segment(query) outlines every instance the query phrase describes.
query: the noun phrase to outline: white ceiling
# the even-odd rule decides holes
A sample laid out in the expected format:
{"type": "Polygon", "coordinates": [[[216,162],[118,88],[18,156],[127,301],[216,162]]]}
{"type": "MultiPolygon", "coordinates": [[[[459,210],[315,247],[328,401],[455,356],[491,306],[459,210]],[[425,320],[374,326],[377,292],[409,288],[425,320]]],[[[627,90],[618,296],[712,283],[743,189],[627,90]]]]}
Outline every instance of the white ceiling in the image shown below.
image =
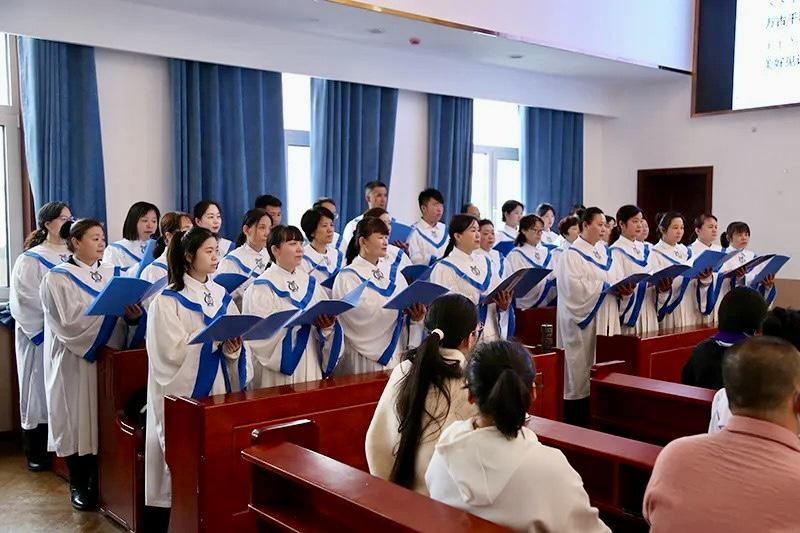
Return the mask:
{"type": "Polygon", "coordinates": [[[684,75],[671,72],[518,41],[484,35],[470,31],[343,5],[327,1],[307,0],[172,0],[124,0],[131,3],[149,5],[178,12],[287,30],[383,48],[454,58],[489,65],[585,80],[621,84],[670,80],[684,75]],[[413,36],[422,42],[416,47],[408,43],[413,36]],[[512,59],[511,55],[522,55],[520,59],[512,59]],[[380,30],[376,34],[369,30],[380,30]]]}

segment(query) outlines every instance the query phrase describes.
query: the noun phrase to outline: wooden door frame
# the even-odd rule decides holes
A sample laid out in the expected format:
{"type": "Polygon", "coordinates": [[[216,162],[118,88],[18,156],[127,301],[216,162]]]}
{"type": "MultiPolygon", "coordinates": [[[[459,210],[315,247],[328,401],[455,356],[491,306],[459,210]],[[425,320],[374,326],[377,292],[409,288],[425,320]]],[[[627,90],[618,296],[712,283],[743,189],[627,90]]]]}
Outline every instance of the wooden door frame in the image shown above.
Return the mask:
{"type": "Polygon", "coordinates": [[[707,193],[705,199],[704,213],[712,214],[713,178],[713,166],[696,166],[694,167],[684,167],[653,169],[641,169],[637,171],[637,202],[640,206],[642,202],[642,191],[646,181],[654,176],[681,176],[691,174],[705,174],[705,184],[707,193]]]}

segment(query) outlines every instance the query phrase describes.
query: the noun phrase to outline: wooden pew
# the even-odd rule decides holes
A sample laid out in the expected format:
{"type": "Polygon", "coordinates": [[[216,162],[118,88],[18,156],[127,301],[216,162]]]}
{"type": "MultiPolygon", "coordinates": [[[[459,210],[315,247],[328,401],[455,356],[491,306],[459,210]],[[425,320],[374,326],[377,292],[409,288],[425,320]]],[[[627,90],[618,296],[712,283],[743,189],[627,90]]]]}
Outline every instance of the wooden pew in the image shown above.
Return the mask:
{"type": "Polygon", "coordinates": [[[592,371],[591,386],[591,407],[592,429],[662,446],[679,437],[707,432],[710,419],[711,405],[715,391],[707,389],[625,374],[614,371],[614,367],[624,366],[624,361],[595,366],[592,371]]]}
{"type": "Polygon", "coordinates": [[[617,360],[626,361],[626,373],[680,384],[682,368],[690,357],[695,346],[704,340],[716,334],[717,328],[699,327],[677,328],[668,332],[646,334],[642,336],[624,335],[605,336],[598,334],[595,361],[599,363],[617,360]]]}
{"type": "Polygon", "coordinates": [[[526,345],[533,346],[541,345],[542,341],[541,336],[541,325],[550,323],[553,327],[553,342],[555,345],[556,337],[556,306],[551,307],[535,308],[525,310],[515,309],[515,331],[514,338],[519,342],[526,345]]]}
{"type": "Polygon", "coordinates": [[[243,450],[242,457],[250,465],[252,490],[249,508],[262,530],[383,532],[402,531],[455,531],[500,532],[508,529],[366,473],[316,452],[319,436],[319,428],[313,421],[303,420],[287,424],[272,426],[260,430],[254,440],[257,445],[243,450]]]}
{"type": "Polygon", "coordinates": [[[146,387],[148,371],[147,355],[144,349],[117,351],[106,347],[101,350],[97,361],[98,381],[99,483],[99,504],[101,510],[129,531],[142,531],[144,504],[144,432],[135,422],[127,417],[124,410],[128,402],[136,392],[146,387]]]}
{"type": "Polygon", "coordinates": [[[554,420],[563,421],[564,360],[564,354],[563,350],[556,348],[551,351],[544,351],[539,347],[526,346],[532,355],[532,359],[536,368],[535,386],[537,395],[531,410],[539,416],[554,420]]]}
{"type": "Polygon", "coordinates": [[[593,505],[598,508],[605,523],[615,532],[647,532],[649,528],[642,515],[644,493],[657,456],[662,448],[658,446],[534,416],[527,421],[526,425],[537,434],[539,441],[546,445],[560,449],[565,455],[571,466],[581,475],[583,483],[593,505]]]}

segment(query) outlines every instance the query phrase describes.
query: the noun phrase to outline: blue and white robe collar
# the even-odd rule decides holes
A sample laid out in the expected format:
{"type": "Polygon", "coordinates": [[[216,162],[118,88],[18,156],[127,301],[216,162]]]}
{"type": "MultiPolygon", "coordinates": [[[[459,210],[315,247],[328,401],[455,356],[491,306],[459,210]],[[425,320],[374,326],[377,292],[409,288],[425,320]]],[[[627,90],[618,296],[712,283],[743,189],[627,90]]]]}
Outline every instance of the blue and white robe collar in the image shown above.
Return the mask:
{"type": "Polygon", "coordinates": [[[659,254],[673,264],[688,264],[692,256],[691,250],[680,244],[672,246],[661,240],[651,249],[655,252],[659,254]]]}
{"type": "Polygon", "coordinates": [[[333,244],[327,246],[325,254],[321,254],[308,243],[304,247],[304,252],[303,261],[309,266],[312,271],[318,271],[330,276],[337,272],[342,268],[344,261],[344,254],[333,244]]]}
{"type": "Polygon", "coordinates": [[[24,252],[24,255],[35,259],[47,269],[51,269],[55,266],[69,259],[70,253],[66,245],[67,244],[55,245],[48,243],[43,243],[24,252]]]}
{"type": "Polygon", "coordinates": [[[651,248],[643,243],[637,241],[633,241],[623,236],[621,236],[614,244],[609,247],[610,252],[616,251],[623,255],[635,264],[641,267],[647,267],[649,261],[649,257],[651,252],[651,248]]]}
{"type": "Polygon", "coordinates": [[[254,250],[249,244],[245,244],[235,249],[224,257],[223,260],[233,262],[239,269],[241,274],[255,278],[259,277],[267,268],[270,263],[270,259],[266,247],[259,251],[254,250]]]}
{"type": "Polygon", "coordinates": [[[122,252],[129,258],[137,263],[141,261],[148,244],[148,240],[138,240],[134,241],[126,239],[122,239],[111,244],[110,246],[122,252]]]}
{"type": "Polygon", "coordinates": [[[593,246],[586,241],[582,237],[578,237],[567,251],[576,253],[588,262],[602,270],[607,272],[611,269],[612,259],[605,248],[597,245],[593,246]]]}
{"type": "Polygon", "coordinates": [[[419,219],[413,226],[414,229],[421,238],[439,252],[444,250],[449,240],[449,236],[446,225],[442,222],[438,222],[433,226],[423,219],[419,219]]]}
{"type": "Polygon", "coordinates": [[[541,244],[541,243],[536,246],[527,243],[520,247],[516,247],[509,252],[509,256],[512,254],[519,254],[531,267],[545,268],[549,267],[552,257],[552,250],[541,244]]]}

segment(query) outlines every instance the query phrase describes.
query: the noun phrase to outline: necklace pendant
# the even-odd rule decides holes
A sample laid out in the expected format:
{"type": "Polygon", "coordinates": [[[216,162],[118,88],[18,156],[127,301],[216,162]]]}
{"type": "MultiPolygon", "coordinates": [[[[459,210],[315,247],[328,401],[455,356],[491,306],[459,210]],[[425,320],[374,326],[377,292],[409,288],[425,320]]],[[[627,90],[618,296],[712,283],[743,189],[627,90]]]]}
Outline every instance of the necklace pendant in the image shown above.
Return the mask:
{"type": "Polygon", "coordinates": [[[103,278],[102,274],[98,271],[90,271],[90,275],[91,279],[95,282],[99,282],[103,280],[103,278]]]}
{"type": "Polygon", "coordinates": [[[331,265],[330,264],[330,261],[328,257],[326,255],[324,258],[323,256],[322,262],[327,266],[331,265]]]}
{"type": "Polygon", "coordinates": [[[262,257],[258,256],[255,261],[256,265],[256,269],[260,271],[263,271],[265,267],[264,261],[262,257]]]}
{"type": "Polygon", "coordinates": [[[142,243],[140,246],[141,253],[144,253],[147,247],[147,243],[142,243]]]}
{"type": "Polygon", "coordinates": [[[68,261],[69,257],[69,255],[67,254],[60,254],[59,257],[62,262],[64,262],[68,261]]]}
{"type": "Polygon", "coordinates": [[[295,280],[289,280],[287,284],[288,289],[293,293],[297,292],[299,288],[295,280]]]}
{"type": "Polygon", "coordinates": [[[594,250],[593,253],[594,257],[599,261],[601,258],[599,252],[596,250],[594,250]]]}
{"type": "Polygon", "coordinates": [[[379,269],[374,269],[376,270],[372,270],[372,275],[375,279],[379,281],[383,279],[384,279],[384,275],[382,271],[379,269]]]}
{"type": "Polygon", "coordinates": [[[214,300],[213,296],[211,292],[205,292],[204,290],[204,303],[208,306],[213,306],[214,304],[214,300]]]}
{"type": "Polygon", "coordinates": [[[480,276],[481,272],[480,268],[479,267],[475,265],[471,265],[470,268],[471,272],[476,276],[480,276]]]}

